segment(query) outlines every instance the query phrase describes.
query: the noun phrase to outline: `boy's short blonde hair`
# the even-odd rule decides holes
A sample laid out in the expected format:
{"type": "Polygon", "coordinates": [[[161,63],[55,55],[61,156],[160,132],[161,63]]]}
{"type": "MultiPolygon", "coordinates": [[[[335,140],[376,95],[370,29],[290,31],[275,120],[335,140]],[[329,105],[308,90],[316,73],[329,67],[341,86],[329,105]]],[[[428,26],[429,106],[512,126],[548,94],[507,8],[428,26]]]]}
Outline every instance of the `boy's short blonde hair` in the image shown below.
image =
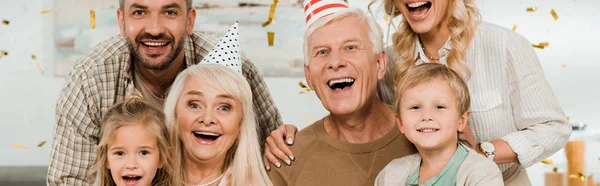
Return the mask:
{"type": "Polygon", "coordinates": [[[398,114],[401,100],[403,94],[406,90],[425,83],[432,81],[432,80],[440,77],[447,81],[451,89],[455,93],[457,100],[457,104],[461,115],[468,111],[470,107],[470,97],[468,88],[466,83],[460,75],[453,70],[442,64],[432,63],[424,63],[409,70],[401,76],[397,77],[395,81],[397,84],[395,103],[398,114]]]}

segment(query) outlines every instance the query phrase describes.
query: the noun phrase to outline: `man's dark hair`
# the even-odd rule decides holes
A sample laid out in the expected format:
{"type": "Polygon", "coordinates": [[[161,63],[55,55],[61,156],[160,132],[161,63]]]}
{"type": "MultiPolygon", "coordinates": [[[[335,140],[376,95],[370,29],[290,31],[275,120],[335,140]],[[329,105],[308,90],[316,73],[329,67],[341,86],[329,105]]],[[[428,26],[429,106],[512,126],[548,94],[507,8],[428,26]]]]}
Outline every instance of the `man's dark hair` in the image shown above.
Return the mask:
{"type": "MultiPolygon", "coordinates": [[[[192,7],[192,0],[186,0],[187,8],[188,12],[192,7]]],[[[124,9],[124,0],[119,0],[120,8],[123,12],[124,9]]]]}

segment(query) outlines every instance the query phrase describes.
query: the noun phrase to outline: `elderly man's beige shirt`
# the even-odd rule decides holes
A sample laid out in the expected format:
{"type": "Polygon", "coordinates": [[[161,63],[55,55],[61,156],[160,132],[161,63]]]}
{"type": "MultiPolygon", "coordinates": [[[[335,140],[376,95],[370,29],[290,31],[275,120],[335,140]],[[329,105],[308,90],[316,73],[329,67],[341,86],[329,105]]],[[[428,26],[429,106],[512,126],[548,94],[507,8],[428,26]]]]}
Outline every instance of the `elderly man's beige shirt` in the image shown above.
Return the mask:
{"type": "Polygon", "coordinates": [[[340,186],[372,186],[379,172],[389,163],[394,159],[416,153],[415,147],[400,132],[397,125],[382,137],[374,141],[362,144],[353,144],[341,141],[329,135],[325,129],[323,119],[322,119],[300,131],[297,135],[295,142],[297,142],[290,148],[296,157],[296,161],[293,161],[292,166],[283,165],[279,168],[274,167],[270,170],[269,175],[274,186],[294,185],[295,186],[317,186],[315,185],[340,186]]]}

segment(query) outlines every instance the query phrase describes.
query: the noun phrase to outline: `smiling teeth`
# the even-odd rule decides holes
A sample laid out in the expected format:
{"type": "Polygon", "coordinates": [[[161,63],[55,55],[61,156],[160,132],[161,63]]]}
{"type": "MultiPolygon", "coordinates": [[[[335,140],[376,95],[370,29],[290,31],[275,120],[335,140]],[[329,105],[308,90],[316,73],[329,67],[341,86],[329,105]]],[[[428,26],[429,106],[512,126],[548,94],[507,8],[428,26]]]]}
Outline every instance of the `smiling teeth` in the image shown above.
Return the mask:
{"type": "Polygon", "coordinates": [[[329,86],[332,86],[337,83],[351,83],[355,81],[355,79],[351,78],[342,78],[344,79],[332,80],[329,82],[329,86]]]}
{"type": "Polygon", "coordinates": [[[145,45],[152,46],[161,46],[166,44],[166,42],[144,42],[145,45]]]}
{"type": "Polygon", "coordinates": [[[195,132],[193,133],[201,135],[216,136],[216,137],[220,136],[220,134],[205,132],[195,132]]]}
{"type": "Polygon", "coordinates": [[[422,132],[434,132],[437,130],[435,129],[421,129],[422,132]]]}
{"type": "Polygon", "coordinates": [[[427,3],[428,2],[413,2],[415,3],[410,3],[409,2],[408,7],[412,8],[416,8],[421,6],[427,3]]]}

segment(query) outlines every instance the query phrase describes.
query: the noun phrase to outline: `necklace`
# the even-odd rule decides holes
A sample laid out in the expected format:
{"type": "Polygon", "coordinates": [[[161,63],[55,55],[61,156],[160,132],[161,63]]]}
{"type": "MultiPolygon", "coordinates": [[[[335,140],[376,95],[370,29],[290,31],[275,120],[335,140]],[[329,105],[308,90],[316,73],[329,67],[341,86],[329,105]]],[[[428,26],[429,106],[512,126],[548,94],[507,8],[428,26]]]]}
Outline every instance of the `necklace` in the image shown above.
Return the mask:
{"type": "Polygon", "coordinates": [[[211,186],[209,185],[213,184],[219,180],[223,177],[225,173],[221,174],[220,176],[213,180],[205,184],[184,184],[187,186],[211,186]]]}
{"type": "Polygon", "coordinates": [[[421,42],[421,47],[424,52],[425,56],[431,60],[438,60],[441,58],[439,57],[435,58],[437,57],[432,57],[426,54],[428,53],[426,52],[425,48],[421,42]]]}

